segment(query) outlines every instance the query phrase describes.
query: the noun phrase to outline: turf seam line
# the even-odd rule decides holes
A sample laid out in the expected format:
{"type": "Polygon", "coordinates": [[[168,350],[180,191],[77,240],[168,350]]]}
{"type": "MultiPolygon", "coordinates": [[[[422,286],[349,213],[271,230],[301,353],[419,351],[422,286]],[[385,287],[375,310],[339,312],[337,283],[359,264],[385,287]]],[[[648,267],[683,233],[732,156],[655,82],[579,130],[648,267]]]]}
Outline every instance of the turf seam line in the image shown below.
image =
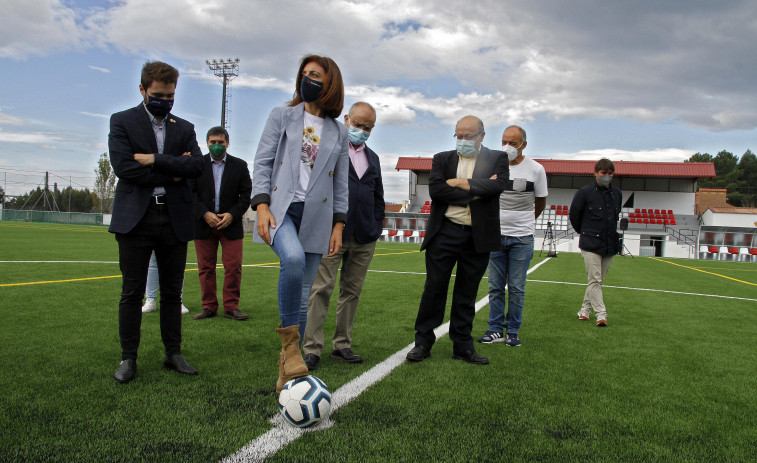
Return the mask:
{"type": "MultiPolygon", "coordinates": [[[[306,433],[327,429],[333,426],[333,421],[329,418],[311,428],[303,429],[294,427],[285,422],[282,415],[278,414],[270,420],[274,427],[254,440],[247,444],[234,454],[223,459],[222,463],[244,463],[261,462],[306,433]]],[[[415,346],[413,342],[357,377],[346,383],[332,394],[331,414],[350,402],[371,386],[385,377],[397,367],[405,363],[407,353],[415,346]]],[[[433,330],[438,340],[449,332],[449,321],[433,330]]],[[[489,299],[488,294],[474,304],[476,312],[488,304],[489,299]]],[[[547,258],[529,269],[527,274],[531,273],[551,258],[547,258]]]]}

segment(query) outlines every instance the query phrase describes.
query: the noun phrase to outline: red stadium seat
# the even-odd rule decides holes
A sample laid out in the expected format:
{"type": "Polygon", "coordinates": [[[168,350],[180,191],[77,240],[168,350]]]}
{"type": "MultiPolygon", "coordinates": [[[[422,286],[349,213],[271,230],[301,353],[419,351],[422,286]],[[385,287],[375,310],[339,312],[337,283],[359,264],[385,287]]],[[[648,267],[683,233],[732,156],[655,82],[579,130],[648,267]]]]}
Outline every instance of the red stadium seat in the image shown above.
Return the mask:
{"type": "Polygon", "coordinates": [[[635,211],[635,213],[639,214],[641,212],[640,209],[636,208],[635,211]]]}
{"type": "Polygon", "coordinates": [[[732,254],[739,254],[740,251],[738,247],[729,247],[728,250],[729,253],[732,254]]]}
{"type": "Polygon", "coordinates": [[[664,226],[665,225],[669,225],[669,220],[667,219],[663,219],[664,226]]]}
{"type": "Polygon", "coordinates": [[[408,237],[412,236],[412,230],[406,230],[404,233],[404,237],[408,237]]]}
{"type": "Polygon", "coordinates": [[[425,230],[424,231],[420,231],[420,237],[423,238],[424,238],[426,233],[425,230]]]}
{"type": "Polygon", "coordinates": [[[671,210],[669,210],[667,211],[668,215],[673,215],[673,211],[671,210]]]}
{"type": "Polygon", "coordinates": [[[711,253],[717,253],[719,252],[719,248],[720,247],[711,245],[709,246],[708,247],[708,251],[711,253]]]}
{"type": "Polygon", "coordinates": [[[676,223],[675,219],[671,219],[670,221],[670,225],[676,225],[676,223]]]}
{"type": "Polygon", "coordinates": [[[648,218],[644,218],[643,221],[644,224],[649,224],[649,220],[648,218]]]}
{"type": "Polygon", "coordinates": [[[550,207],[551,210],[555,210],[556,209],[556,205],[552,204],[550,207]]]}
{"type": "Polygon", "coordinates": [[[390,230],[388,234],[388,236],[396,236],[397,234],[397,230],[390,230]]]}

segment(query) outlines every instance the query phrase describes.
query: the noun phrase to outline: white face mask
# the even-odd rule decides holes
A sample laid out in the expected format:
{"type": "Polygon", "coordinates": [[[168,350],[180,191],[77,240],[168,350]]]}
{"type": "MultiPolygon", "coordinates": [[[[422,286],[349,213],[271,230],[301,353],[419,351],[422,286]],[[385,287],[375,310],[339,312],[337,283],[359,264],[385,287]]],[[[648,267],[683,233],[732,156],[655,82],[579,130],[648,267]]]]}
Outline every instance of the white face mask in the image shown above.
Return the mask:
{"type": "Polygon", "coordinates": [[[509,161],[513,161],[517,158],[519,154],[518,149],[508,144],[503,147],[503,151],[507,154],[508,158],[509,161]]]}
{"type": "Polygon", "coordinates": [[[473,157],[479,152],[476,148],[476,144],[475,140],[457,140],[456,147],[458,153],[462,156],[468,158],[473,157]]]}

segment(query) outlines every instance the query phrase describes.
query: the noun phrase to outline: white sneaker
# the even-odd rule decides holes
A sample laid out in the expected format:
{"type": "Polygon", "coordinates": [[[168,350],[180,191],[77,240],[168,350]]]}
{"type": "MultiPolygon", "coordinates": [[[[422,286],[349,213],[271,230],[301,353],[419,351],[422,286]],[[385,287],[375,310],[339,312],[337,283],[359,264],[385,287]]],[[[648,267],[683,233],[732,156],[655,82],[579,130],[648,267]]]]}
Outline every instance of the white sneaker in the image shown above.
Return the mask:
{"type": "Polygon", "coordinates": [[[156,311],[156,302],[154,298],[147,298],[145,303],[142,308],[142,313],[147,313],[156,311]]]}
{"type": "Polygon", "coordinates": [[[182,302],[181,309],[181,313],[184,314],[188,314],[189,312],[188,308],[185,307],[183,303],[182,302]]]}

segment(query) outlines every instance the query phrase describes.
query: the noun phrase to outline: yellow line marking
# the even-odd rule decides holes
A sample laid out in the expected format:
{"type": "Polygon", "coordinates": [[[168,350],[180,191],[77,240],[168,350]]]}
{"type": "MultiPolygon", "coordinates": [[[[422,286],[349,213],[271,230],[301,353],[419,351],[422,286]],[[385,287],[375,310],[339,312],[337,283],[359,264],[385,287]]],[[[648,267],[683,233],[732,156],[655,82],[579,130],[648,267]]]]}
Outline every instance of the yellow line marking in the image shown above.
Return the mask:
{"type": "Polygon", "coordinates": [[[95,280],[115,278],[120,278],[122,275],[115,275],[113,276],[109,276],[93,277],[74,279],[60,280],[48,281],[26,282],[20,283],[0,284],[0,287],[8,287],[19,286],[32,285],[47,284],[56,283],[75,282],[82,281],[95,280]]]}
{"type": "Polygon", "coordinates": [[[684,268],[685,268],[712,275],[731,280],[741,283],[747,284],[748,285],[757,286],[757,283],[753,283],[741,280],[724,275],[699,269],[699,268],[692,267],[679,264],[661,259],[660,258],[652,257],[653,260],[655,260],[684,268]]]}
{"type": "MultiPolygon", "coordinates": [[[[14,283],[0,284],[0,288],[5,287],[23,286],[32,285],[75,282],[96,280],[117,278],[121,278],[123,275],[108,275],[110,276],[90,277],[73,279],[42,281],[28,282],[14,283]]],[[[263,266],[278,265],[278,262],[275,263],[251,264],[242,265],[245,267],[254,267],[263,266]]],[[[184,272],[191,272],[198,271],[198,268],[187,268],[184,272]]],[[[223,268],[222,264],[218,264],[215,268],[223,268]]]]}

